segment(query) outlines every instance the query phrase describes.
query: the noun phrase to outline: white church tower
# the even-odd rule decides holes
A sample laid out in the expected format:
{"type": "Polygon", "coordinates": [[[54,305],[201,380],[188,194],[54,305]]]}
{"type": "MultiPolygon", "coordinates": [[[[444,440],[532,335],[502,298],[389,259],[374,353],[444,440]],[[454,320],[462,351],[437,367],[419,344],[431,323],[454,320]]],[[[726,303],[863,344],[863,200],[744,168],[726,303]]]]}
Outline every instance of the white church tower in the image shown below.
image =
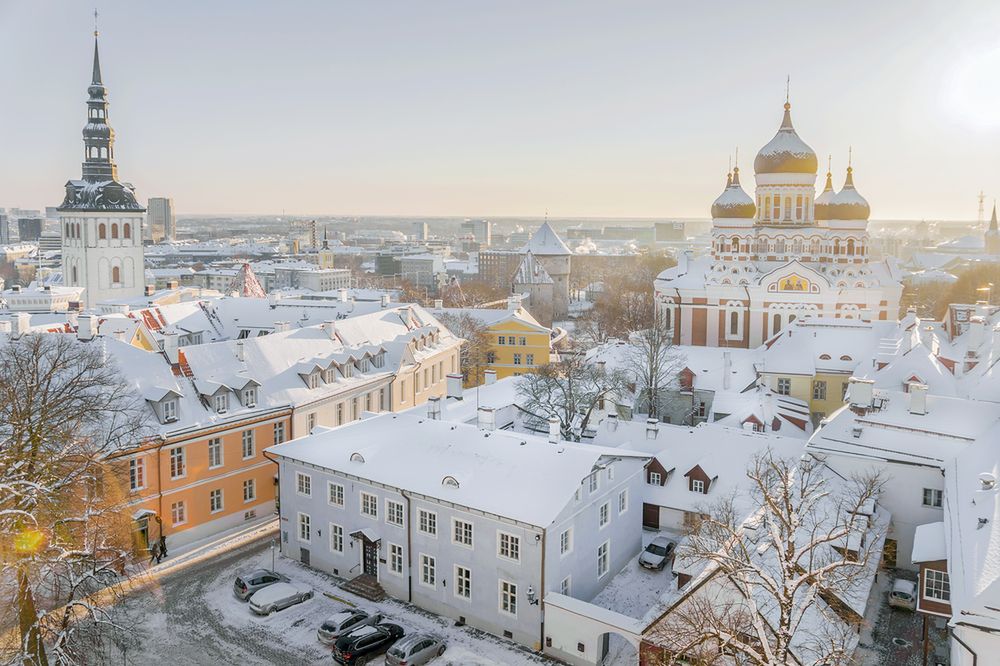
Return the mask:
{"type": "Polygon", "coordinates": [[[145,208],[136,201],[133,185],[119,181],[114,156],[114,132],[108,123],[108,93],[102,82],[96,29],[92,81],[88,89],[88,120],[83,132],[85,155],[81,179],[67,181],[65,198],[59,209],[61,216],[63,281],[66,286],[85,286],[83,298],[86,308],[92,308],[99,302],[110,299],[125,299],[142,295],[144,286],[144,268],[142,230],[145,208]]]}

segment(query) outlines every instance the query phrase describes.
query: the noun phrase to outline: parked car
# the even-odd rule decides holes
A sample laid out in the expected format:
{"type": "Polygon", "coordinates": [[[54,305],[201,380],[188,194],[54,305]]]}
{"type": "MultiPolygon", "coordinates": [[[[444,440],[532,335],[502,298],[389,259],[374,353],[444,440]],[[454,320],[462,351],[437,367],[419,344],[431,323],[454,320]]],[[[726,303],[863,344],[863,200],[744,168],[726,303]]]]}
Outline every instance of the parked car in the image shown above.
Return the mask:
{"type": "Polygon", "coordinates": [[[383,616],[380,612],[371,614],[363,610],[357,609],[346,609],[327,618],[321,625],[317,631],[318,640],[327,645],[332,645],[342,636],[364,626],[375,624],[382,622],[383,616]]]}
{"type": "Polygon", "coordinates": [[[420,666],[429,662],[444,653],[446,649],[446,644],[442,638],[431,634],[421,633],[407,636],[394,643],[387,651],[385,661],[386,666],[420,666]]]}
{"type": "Polygon", "coordinates": [[[341,637],[337,641],[333,650],[333,659],[338,663],[350,666],[360,666],[370,663],[372,658],[383,652],[404,635],[404,630],[398,625],[390,623],[381,623],[361,627],[341,637]]]}
{"type": "Polygon", "coordinates": [[[916,610],[916,589],[918,585],[913,581],[902,579],[896,579],[887,599],[890,606],[912,610],[916,610]]]}
{"type": "Polygon", "coordinates": [[[237,576],[234,582],[233,590],[235,595],[242,600],[245,601],[257,591],[263,588],[278,582],[289,582],[289,578],[282,574],[266,569],[257,569],[251,571],[242,573],[237,576]]]}
{"type": "Polygon", "coordinates": [[[639,556],[639,564],[645,568],[656,570],[662,570],[669,560],[673,553],[676,544],[663,536],[657,536],[651,541],[639,556]]]}
{"type": "Polygon", "coordinates": [[[267,615],[312,598],[314,592],[310,588],[285,582],[277,582],[257,591],[250,597],[249,604],[250,610],[257,615],[267,615]]]}

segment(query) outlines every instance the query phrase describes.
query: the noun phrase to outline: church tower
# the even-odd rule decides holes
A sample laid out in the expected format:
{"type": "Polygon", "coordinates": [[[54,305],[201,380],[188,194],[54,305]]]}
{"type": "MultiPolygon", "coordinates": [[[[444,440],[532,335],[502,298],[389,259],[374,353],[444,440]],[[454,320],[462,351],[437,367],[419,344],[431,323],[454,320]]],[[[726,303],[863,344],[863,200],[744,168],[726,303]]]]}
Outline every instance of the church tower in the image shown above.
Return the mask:
{"type": "Polygon", "coordinates": [[[994,204],[990,222],[990,226],[985,234],[985,252],[992,256],[1000,255],[1000,228],[998,228],[998,222],[996,204],[994,204]]]}
{"type": "Polygon", "coordinates": [[[142,231],[145,208],[137,202],[132,184],[118,181],[117,167],[114,160],[114,132],[109,124],[107,91],[102,81],[98,47],[98,33],[95,29],[92,81],[88,89],[87,122],[83,130],[85,154],[81,179],[68,181],[65,186],[65,197],[59,209],[62,239],[62,264],[64,285],[84,287],[84,304],[90,309],[103,300],[132,298],[143,294],[144,278],[142,231]]]}

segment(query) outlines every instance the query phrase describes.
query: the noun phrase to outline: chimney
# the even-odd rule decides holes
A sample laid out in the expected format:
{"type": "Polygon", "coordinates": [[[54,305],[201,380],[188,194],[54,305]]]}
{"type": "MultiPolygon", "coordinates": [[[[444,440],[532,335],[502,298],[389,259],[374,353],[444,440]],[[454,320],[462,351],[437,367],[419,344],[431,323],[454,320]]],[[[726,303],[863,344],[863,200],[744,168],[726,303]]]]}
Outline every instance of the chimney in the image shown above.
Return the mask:
{"type": "Polygon", "coordinates": [[[349,293],[348,289],[344,288],[339,288],[339,298],[340,302],[347,302],[349,293]]]}
{"type": "Polygon", "coordinates": [[[78,318],[78,338],[84,341],[91,340],[99,334],[99,320],[95,315],[87,314],[81,314],[78,318]]]}
{"type": "Polygon", "coordinates": [[[521,296],[516,294],[508,297],[507,302],[507,310],[511,312],[515,312],[520,308],[521,304],[521,296]]]}
{"type": "Polygon", "coordinates": [[[458,400],[463,400],[463,378],[461,374],[452,373],[447,375],[446,385],[447,387],[447,398],[458,400]]]}
{"type": "Polygon", "coordinates": [[[731,351],[725,350],[722,355],[723,357],[723,390],[729,390],[730,388],[731,376],[732,370],[731,351]]]}
{"type": "Polygon", "coordinates": [[[927,396],[928,386],[925,384],[911,383],[909,387],[909,413],[913,415],[925,415],[927,412],[927,396]]]}
{"type": "Polygon", "coordinates": [[[849,402],[851,410],[855,413],[861,415],[865,414],[872,406],[873,398],[874,380],[869,380],[851,377],[849,381],[849,402]]]}
{"type": "Polygon", "coordinates": [[[78,325],[78,319],[79,313],[71,310],[67,310],[66,314],[67,324],[71,327],[75,329],[78,325]]]}
{"type": "Polygon", "coordinates": [[[0,319],[0,333],[4,333],[9,334],[11,331],[11,321],[8,319],[0,319]]]}
{"type": "Polygon", "coordinates": [[[118,329],[113,332],[113,336],[115,340],[121,342],[125,342],[125,331],[121,329],[118,329]]]}
{"type": "Polygon", "coordinates": [[[25,334],[30,326],[30,314],[23,312],[18,312],[11,315],[12,331],[12,335],[15,339],[20,337],[25,334]]]}
{"type": "Polygon", "coordinates": [[[236,343],[236,358],[241,362],[245,362],[245,354],[244,341],[239,339],[236,343]]]}
{"type": "Polygon", "coordinates": [[[435,299],[434,302],[434,308],[435,310],[439,310],[443,309],[443,299],[435,299]]]}
{"type": "Polygon", "coordinates": [[[609,414],[606,419],[607,423],[607,427],[610,432],[616,432],[618,425],[619,420],[617,414],[609,414]]]}
{"type": "Polygon", "coordinates": [[[432,420],[441,420],[441,400],[439,396],[433,396],[428,398],[427,405],[428,412],[427,413],[428,418],[432,420]]]}
{"type": "Polygon", "coordinates": [[[385,293],[381,295],[381,308],[387,308],[391,302],[391,297],[389,293],[385,293]]]}
{"type": "Polygon", "coordinates": [[[179,282],[175,278],[170,280],[166,281],[166,288],[169,290],[175,290],[179,288],[179,282]]]}
{"type": "Polygon", "coordinates": [[[290,323],[286,321],[278,321],[274,323],[274,333],[282,333],[290,331],[290,323]]]}
{"type": "Polygon", "coordinates": [[[495,415],[493,407],[484,407],[480,406],[477,411],[477,422],[479,430],[492,431],[495,427],[495,415]]]}
{"type": "Polygon", "coordinates": [[[179,352],[178,335],[174,332],[163,332],[163,350],[169,362],[172,364],[178,363],[179,357],[179,352]]]}
{"type": "Polygon", "coordinates": [[[966,356],[974,358],[979,356],[979,349],[984,340],[986,323],[984,317],[976,315],[970,318],[970,322],[966,337],[967,341],[966,350],[966,356]]]}
{"type": "Polygon", "coordinates": [[[335,320],[328,320],[323,323],[322,327],[326,332],[330,340],[337,340],[337,336],[335,320]]]}
{"type": "Polygon", "coordinates": [[[151,296],[155,293],[155,287],[156,286],[147,284],[144,288],[144,295],[147,296],[151,296]]]}
{"type": "Polygon", "coordinates": [[[270,308],[273,309],[276,307],[281,298],[280,294],[272,292],[267,295],[267,300],[270,308]]]}
{"type": "Polygon", "coordinates": [[[656,439],[658,435],[659,429],[659,423],[657,419],[653,418],[648,418],[646,421],[646,435],[647,439],[656,439]]]}
{"type": "Polygon", "coordinates": [[[548,441],[551,443],[558,443],[561,439],[561,433],[560,422],[557,417],[549,417],[548,422],[549,431],[548,436],[548,441]]]}
{"type": "Polygon", "coordinates": [[[497,382],[497,374],[495,370],[490,369],[484,372],[485,380],[485,385],[491,385],[497,382]]]}

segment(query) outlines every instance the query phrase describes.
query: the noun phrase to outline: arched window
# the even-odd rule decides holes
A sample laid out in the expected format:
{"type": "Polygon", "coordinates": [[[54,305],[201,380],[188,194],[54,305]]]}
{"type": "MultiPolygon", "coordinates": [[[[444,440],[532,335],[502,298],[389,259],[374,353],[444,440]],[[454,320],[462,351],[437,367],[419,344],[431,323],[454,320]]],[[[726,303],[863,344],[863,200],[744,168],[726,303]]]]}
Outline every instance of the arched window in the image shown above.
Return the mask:
{"type": "Polygon", "coordinates": [[[111,280],[113,284],[120,284],[121,281],[120,276],[121,278],[120,271],[120,267],[114,266],[111,273],[111,280]]]}
{"type": "Polygon", "coordinates": [[[740,241],[739,237],[734,236],[732,239],[732,252],[737,253],[739,252],[740,241]]]}
{"type": "Polygon", "coordinates": [[[765,219],[770,219],[771,203],[771,197],[769,194],[765,199],[764,215],[765,219]]]}
{"type": "Polygon", "coordinates": [[[791,197],[785,197],[784,202],[784,219],[789,222],[792,218],[792,201],[791,197]]]}
{"type": "Polygon", "coordinates": [[[833,254],[835,255],[839,255],[840,253],[840,239],[834,239],[833,246],[833,254]]]}
{"type": "Polygon", "coordinates": [[[68,238],[72,238],[72,229],[71,224],[67,222],[65,226],[65,230],[64,235],[68,238]]]}
{"type": "Polygon", "coordinates": [[[847,254],[852,257],[855,253],[855,244],[853,239],[847,239],[847,254]]]}
{"type": "Polygon", "coordinates": [[[801,194],[796,197],[796,205],[795,220],[804,220],[803,211],[803,198],[801,194]]]}
{"type": "Polygon", "coordinates": [[[780,255],[786,253],[786,242],[784,238],[778,238],[775,243],[775,252],[780,255]]]}
{"type": "Polygon", "coordinates": [[[107,239],[106,223],[100,223],[98,227],[98,239],[107,239]]]}
{"type": "Polygon", "coordinates": [[[123,227],[123,235],[124,239],[131,239],[131,226],[129,223],[125,223],[123,227]]]}
{"type": "Polygon", "coordinates": [[[81,230],[80,225],[79,223],[75,223],[74,228],[75,226],[75,238],[80,239],[81,237],[81,230]]]}
{"type": "Polygon", "coordinates": [[[772,320],[772,329],[771,334],[774,335],[781,331],[781,317],[780,313],[774,313],[772,320]]]}
{"type": "Polygon", "coordinates": [[[777,221],[781,219],[781,212],[780,208],[781,200],[780,196],[775,195],[773,199],[772,218],[777,221]]]}
{"type": "Polygon", "coordinates": [[[669,305],[663,308],[663,316],[662,314],[663,325],[666,329],[670,329],[672,325],[672,309],[669,305]]]}
{"type": "Polygon", "coordinates": [[[78,281],[78,276],[77,269],[76,265],[71,268],[71,275],[72,285],[76,285],[78,281]]]}
{"type": "Polygon", "coordinates": [[[811,252],[814,256],[820,254],[821,250],[821,246],[819,238],[813,238],[811,245],[811,252]]]}
{"type": "Polygon", "coordinates": [[[119,237],[119,233],[118,226],[116,223],[112,223],[111,228],[111,237],[112,239],[116,239],[119,237]]]}
{"type": "Polygon", "coordinates": [[[730,312],[729,327],[730,335],[734,336],[738,334],[739,324],[739,315],[737,311],[734,310],[730,312]]]}

